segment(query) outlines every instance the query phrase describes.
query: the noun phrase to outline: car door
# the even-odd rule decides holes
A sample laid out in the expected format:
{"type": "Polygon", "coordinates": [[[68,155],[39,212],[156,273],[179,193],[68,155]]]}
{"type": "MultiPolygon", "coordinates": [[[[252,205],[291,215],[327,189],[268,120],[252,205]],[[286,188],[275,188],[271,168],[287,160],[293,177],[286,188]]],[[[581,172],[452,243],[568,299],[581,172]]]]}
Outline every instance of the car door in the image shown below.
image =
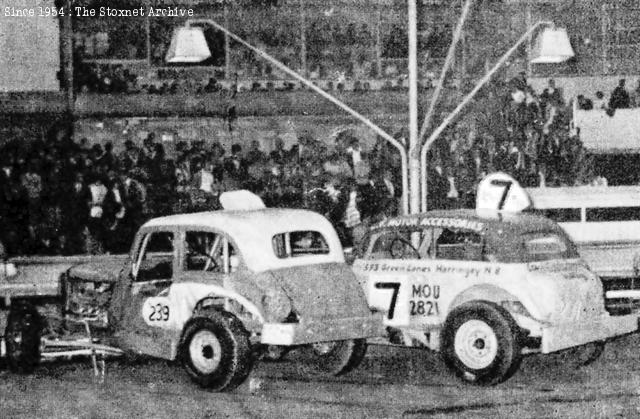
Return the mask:
{"type": "Polygon", "coordinates": [[[139,252],[134,258],[132,267],[130,291],[127,296],[124,309],[124,319],[120,334],[121,345],[132,351],[149,355],[168,358],[170,353],[171,329],[166,327],[172,320],[173,315],[168,300],[169,290],[176,272],[178,259],[176,242],[178,232],[168,228],[150,231],[143,237],[139,252]]]}
{"type": "Polygon", "coordinates": [[[370,308],[386,313],[385,324],[394,327],[423,329],[438,326],[442,321],[443,316],[442,307],[443,276],[440,264],[435,260],[437,243],[434,239],[443,229],[416,227],[415,229],[384,230],[372,235],[364,257],[354,262],[354,268],[364,287],[370,308]]]}

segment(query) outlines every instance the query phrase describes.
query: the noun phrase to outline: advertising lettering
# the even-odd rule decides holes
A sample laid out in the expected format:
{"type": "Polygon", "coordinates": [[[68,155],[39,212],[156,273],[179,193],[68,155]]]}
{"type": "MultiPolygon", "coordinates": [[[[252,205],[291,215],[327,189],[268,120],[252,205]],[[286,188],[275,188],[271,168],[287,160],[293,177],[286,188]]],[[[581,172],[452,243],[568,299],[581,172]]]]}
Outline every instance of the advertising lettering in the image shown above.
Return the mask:
{"type": "Polygon", "coordinates": [[[453,218],[430,218],[409,217],[405,218],[399,218],[383,220],[375,228],[383,228],[425,226],[449,228],[464,229],[479,232],[484,229],[484,223],[477,221],[467,219],[453,218]]]}

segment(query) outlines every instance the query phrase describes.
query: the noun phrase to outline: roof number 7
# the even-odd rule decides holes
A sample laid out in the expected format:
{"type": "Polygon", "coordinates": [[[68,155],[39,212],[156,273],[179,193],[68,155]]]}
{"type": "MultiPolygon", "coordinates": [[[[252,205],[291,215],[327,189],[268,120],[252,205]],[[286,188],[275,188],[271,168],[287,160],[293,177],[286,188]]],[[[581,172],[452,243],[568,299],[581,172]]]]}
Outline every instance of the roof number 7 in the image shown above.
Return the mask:
{"type": "Polygon", "coordinates": [[[513,183],[512,181],[495,179],[491,181],[491,185],[494,186],[501,187],[503,188],[503,192],[500,199],[498,203],[498,210],[502,210],[506,201],[509,192],[513,183]]]}

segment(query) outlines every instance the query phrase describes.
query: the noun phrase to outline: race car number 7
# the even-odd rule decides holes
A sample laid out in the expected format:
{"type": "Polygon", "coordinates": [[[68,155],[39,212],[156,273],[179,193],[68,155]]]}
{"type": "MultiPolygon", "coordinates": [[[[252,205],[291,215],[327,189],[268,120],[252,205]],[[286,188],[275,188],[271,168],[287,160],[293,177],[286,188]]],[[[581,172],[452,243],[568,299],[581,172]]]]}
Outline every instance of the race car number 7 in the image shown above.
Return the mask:
{"type": "Polygon", "coordinates": [[[377,289],[390,289],[394,291],[391,298],[387,316],[389,320],[393,319],[397,300],[398,293],[400,288],[400,282],[376,282],[373,286],[377,289]]]}

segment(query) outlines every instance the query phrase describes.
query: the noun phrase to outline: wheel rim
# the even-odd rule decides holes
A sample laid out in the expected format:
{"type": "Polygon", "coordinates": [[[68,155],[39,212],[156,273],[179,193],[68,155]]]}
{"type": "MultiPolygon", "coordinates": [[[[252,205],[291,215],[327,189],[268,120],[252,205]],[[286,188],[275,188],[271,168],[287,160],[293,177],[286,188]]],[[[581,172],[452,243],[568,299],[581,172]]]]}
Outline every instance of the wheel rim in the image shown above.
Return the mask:
{"type": "Polygon", "coordinates": [[[217,337],[213,332],[206,330],[201,330],[194,334],[189,345],[189,353],[192,364],[197,370],[204,374],[209,374],[215,371],[218,367],[220,363],[222,355],[222,350],[221,345],[217,337]]]}
{"type": "Polygon", "coordinates": [[[470,368],[475,369],[482,369],[488,367],[493,362],[497,355],[498,351],[498,342],[494,331],[488,324],[480,320],[469,320],[461,325],[456,332],[454,344],[455,352],[460,361],[470,368]]]}

